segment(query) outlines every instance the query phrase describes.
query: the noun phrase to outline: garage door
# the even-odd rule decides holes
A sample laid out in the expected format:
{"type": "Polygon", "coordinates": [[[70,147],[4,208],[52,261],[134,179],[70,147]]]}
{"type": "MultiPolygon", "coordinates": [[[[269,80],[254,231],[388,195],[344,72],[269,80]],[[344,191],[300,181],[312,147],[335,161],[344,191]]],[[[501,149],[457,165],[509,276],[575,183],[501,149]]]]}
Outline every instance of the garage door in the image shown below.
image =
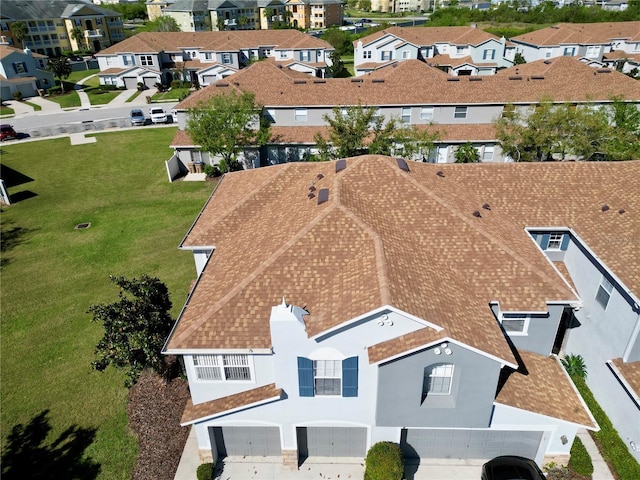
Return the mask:
{"type": "Polygon", "coordinates": [[[406,458],[432,458],[489,459],[501,455],[516,455],[531,458],[536,456],[543,432],[523,431],[466,430],[403,429],[401,440],[401,446],[406,458]]]}
{"type": "Polygon", "coordinates": [[[281,456],[281,449],[280,432],[278,427],[209,427],[209,433],[211,438],[212,444],[216,446],[218,453],[221,457],[230,456],[281,456]]]}
{"type": "Polygon", "coordinates": [[[153,88],[157,82],[158,83],[159,83],[157,78],[155,77],[144,77],[143,80],[144,85],[148,88],[153,88]]]}
{"type": "Polygon", "coordinates": [[[366,445],[367,433],[366,428],[336,427],[297,427],[298,449],[300,457],[364,457],[366,454],[366,445]]]}
{"type": "Polygon", "coordinates": [[[137,84],[138,82],[136,77],[124,77],[123,80],[124,80],[125,88],[128,89],[137,89],[137,84]]]}

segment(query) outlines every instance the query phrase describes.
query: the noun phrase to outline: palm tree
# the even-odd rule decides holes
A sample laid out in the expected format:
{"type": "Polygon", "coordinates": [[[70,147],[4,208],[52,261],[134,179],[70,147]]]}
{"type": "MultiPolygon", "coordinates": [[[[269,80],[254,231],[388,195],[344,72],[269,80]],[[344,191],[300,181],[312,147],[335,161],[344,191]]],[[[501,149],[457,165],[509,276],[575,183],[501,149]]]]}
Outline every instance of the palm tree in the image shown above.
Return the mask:
{"type": "Polygon", "coordinates": [[[77,26],[74,26],[70,34],[71,38],[76,41],[78,48],[78,50],[82,50],[83,45],[81,44],[81,40],[83,40],[84,36],[83,32],[81,28],[77,26]]]}
{"type": "Polygon", "coordinates": [[[16,41],[20,42],[22,48],[24,49],[24,41],[29,32],[28,26],[23,22],[19,21],[12,23],[10,29],[12,34],[16,41]]]}

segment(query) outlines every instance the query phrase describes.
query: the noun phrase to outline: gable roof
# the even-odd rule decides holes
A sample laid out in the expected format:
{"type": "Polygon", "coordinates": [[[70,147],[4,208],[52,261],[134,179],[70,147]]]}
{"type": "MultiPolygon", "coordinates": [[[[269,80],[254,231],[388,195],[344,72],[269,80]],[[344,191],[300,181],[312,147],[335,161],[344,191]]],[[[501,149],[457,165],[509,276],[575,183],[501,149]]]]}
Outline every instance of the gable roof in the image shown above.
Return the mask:
{"type": "Polygon", "coordinates": [[[34,20],[43,19],[66,18],[74,15],[83,10],[86,10],[86,15],[102,15],[116,17],[121,17],[120,13],[95,5],[87,0],[49,0],[45,1],[35,0],[2,0],[2,14],[4,18],[10,18],[14,20],[34,20]]]}
{"type": "Polygon", "coordinates": [[[246,30],[199,32],[143,32],[122,41],[102,51],[96,55],[114,55],[120,53],[157,53],[173,51],[178,51],[183,48],[196,48],[206,51],[235,51],[243,49],[263,47],[270,47],[278,49],[312,49],[323,48],[329,50],[333,50],[332,46],[327,42],[295,30],[289,29],[287,30],[246,30]]]}
{"type": "Polygon", "coordinates": [[[625,39],[628,41],[640,41],[640,21],[631,21],[627,22],[595,23],[560,23],[553,26],[527,33],[511,38],[511,41],[515,42],[541,46],[556,46],[564,44],[580,44],[584,45],[593,44],[607,44],[616,39],[625,39]]]}
{"type": "Polygon", "coordinates": [[[500,41],[500,38],[483,30],[468,26],[455,26],[451,27],[390,27],[354,41],[354,47],[361,41],[364,47],[375,41],[388,35],[392,35],[407,42],[411,43],[417,46],[430,45],[437,43],[448,43],[456,45],[478,45],[488,40],[492,39],[500,41]]]}
{"type": "Polygon", "coordinates": [[[474,77],[453,77],[418,60],[407,60],[361,77],[349,78],[308,79],[304,84],[295,80],[287,69],[279,69],[268,62],[258,62],[191,95],[175,108],[182,109],[190,108],[212,96],[224,94],[231,89],[238,92],[247,91],[255,93],[256,102],[265,106],[288,106],[293,107],[337,105],[434,105],[451,104],[466,105],[477,104],[536,103],[546,98],[561,102],[569,101],[578,102],[609,101],[615,96],[630,99],[640,99],[640,83],[619,72],[612,70],[596,70],[571,57],[561,57],[550,60],[534,62],[503,70],[497,75],[474,77]]]}

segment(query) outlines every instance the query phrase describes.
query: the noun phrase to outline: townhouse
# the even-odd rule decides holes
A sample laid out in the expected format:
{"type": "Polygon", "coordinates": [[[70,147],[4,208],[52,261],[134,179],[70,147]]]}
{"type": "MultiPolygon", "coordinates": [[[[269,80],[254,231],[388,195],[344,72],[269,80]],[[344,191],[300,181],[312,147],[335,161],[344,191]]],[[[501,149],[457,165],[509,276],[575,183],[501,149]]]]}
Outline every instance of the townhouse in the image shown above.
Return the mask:
{"type": "Polygon", "coordinates": [[[580,58],[587,62],[598,62],[614,66],[623,59],[620,67],[626,72],[640,65],[640,21],[576,24],[568,23],[562,23],[546,28],[511,38],[517,52],[523,55],[527,62],[564,56],[568,56],[580,58]]]}
{"type": "Polygon", "coordinates": [[[0,35],[11,45],[22,48],[27,48],[42,55],[58,56],[65,52],[80,50],[92,52],[98,52],[125,38],[121,15],[115,12],[82,0],[52,0],[45,2],[34,0],[3,0],[0,16],[0,35]],[[28,27],[28,32],[23,45],[13,36],[11,26],[19,21],[28,27]]]}
{"type": "Polygon", "coordinates": [[[470,142],[477,148],[483,162],[503,162],[512,160],[503,155],[496,137],[494,121],[504,114],[510,114],[514,108],[525,113],[544,99],[597,107],[609,104],[614,96],[640,105],[640,83],[618,72],[607,69],[594,69],[572,58],[561,57],[510,68],[491,76],[451,76],[418,60],[408,60],[363,76],[351,78],[310,78],[286,68],[278,68],[270,63],[260,62],[193,94],[176,106],[179,129],[172,142],[175,154],[172,160],[182,163],[181,169],[186,171],[189,162],[216,163],[216,159],[201,151],[186,132],[188,109],[216,95],[247,91],[255,94],[256,102],[264,107],[263,113],[271,123],[273,138],[271,143],[257,152],[251,148],[246,150],[245,168],[302,160],[316,152],[314,137],[317,132],[326,136],[327,123],[324,117],[332,114],[332,107],[362,105],[377,107],[379,116],[396,120],[402,125],[431,129],[439,133],[439,139],[427,158],[415,159],[437,163],[451,163],[455,161],[455,150],[459,145],[470,142]]]}
{"type": "Polygon", "coordinates": [[[578,428],[599,429],[556,356],[578,352],[587,358],[590,386],[605,409],[620,413],[612,418],[633,454],[640,437],[640,412],[638,405],[640,362],[640,250],[637,243],[640,233],[638,184],[640,162],[595,162],[434,165],[381,156],[365,156],[320,163],[298,162],[224,175],[179,247],[194,255],[197,280],[163,350],[183,357],[191,394],[181,424],[195,428],[201,460],[277,461],[295,470],[309,458],[321,457],[330,462],[362,460],[371,444],[385,440],[399,443],[406,458],[427,462],[434,458],[486,459],[505,454],[529,457],[541,465],[551,461],[565,463],[578,428]]]}
{"type": "Polygon", "coordinates": [[[6,45],[0,44],[0,97],[2,101],[13,99],[13,95],[16,91],[21,93],[23,97],[31,97],[37,95],[38,89],[45,89],[55,85],[52,73],[46,70],[47,62],[47,57],[33,52],[27,49],[23,50],[6,45]]]}
{"type": "Polygon", "coordinates": [[[324,77],[327,66],[332,64],[331,53],[334,49],[329,43],[294,30],[199,32],[195,33],[181,32],[147,32],[138,34],[103,51],[96,55],[100,70],[100,84],[113,85],[132,89],[140,82],[149,87],[158,83],[169,84],[174,80],[185,80],[197,86],[205,86],[230,75],[249,64],[262,60],[312,76],[324,77]]]}
{"type": "Polygon", "coordinates": [[[344,0],[147,0],[148,16],[152,20],[162,15],[173,17],[183,32],[203,31],[271,29],[277,23],[290,23],[294,28],[313,29],[326,28],[333,25],[342,25],[344,13],[344,0]]]}
{"type": "Polygon", "coordinates": [[[406,60],[420,60],[435,66],[452,75],[494,75],[498,69],[512,66],[515,53],[515,47],[503,38],[499,38],[482,30],[472,27],[391,27],[354,41],[354,67],[356,76],[361,76],[388,65],[406,60]]]}

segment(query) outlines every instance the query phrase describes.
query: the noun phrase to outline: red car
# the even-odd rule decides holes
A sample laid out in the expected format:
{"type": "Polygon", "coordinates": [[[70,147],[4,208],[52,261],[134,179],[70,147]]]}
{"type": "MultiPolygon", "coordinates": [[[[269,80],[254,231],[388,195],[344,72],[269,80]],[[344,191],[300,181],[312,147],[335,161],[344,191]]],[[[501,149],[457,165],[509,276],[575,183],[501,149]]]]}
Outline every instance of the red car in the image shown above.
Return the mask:
{"type": "Polygon", "coordinates": [[[8,124],[3,124],[1,125],[0,126],[0,141],[10,140],[12,139],[16,139],[18,138],[18,134],[17,134],[12,126],[8,124]]]}

